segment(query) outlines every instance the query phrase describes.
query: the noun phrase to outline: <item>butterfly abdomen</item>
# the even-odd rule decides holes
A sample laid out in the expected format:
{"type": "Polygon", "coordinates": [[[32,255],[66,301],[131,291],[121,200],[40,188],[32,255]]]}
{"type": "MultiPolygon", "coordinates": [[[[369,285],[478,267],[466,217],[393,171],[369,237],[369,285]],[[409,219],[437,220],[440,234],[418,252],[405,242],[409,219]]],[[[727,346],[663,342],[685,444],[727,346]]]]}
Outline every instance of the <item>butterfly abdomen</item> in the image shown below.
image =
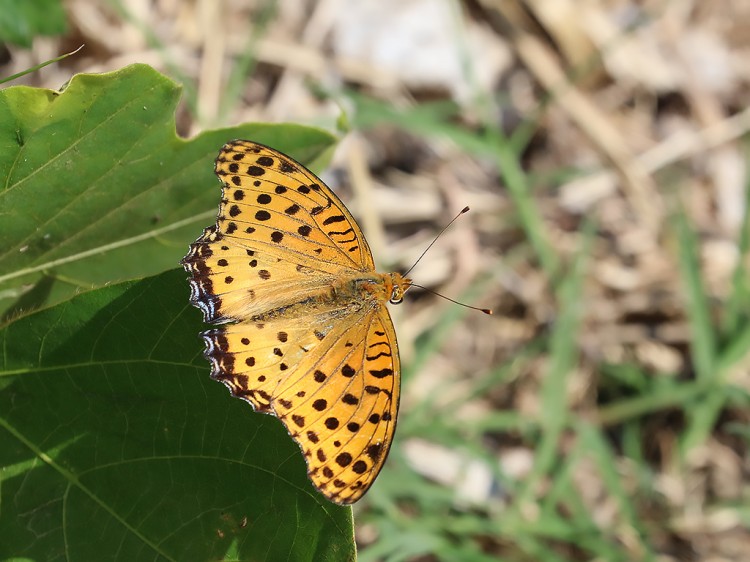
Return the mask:
{"type": "Polygon", "coordinates": [[[388,276],[382,274],[374,273],[345,277],[320,286],[315,290],[309,289],[304,293],[305,297],[285,302],[270,302],[262,311],[250,316],[250,322],[267,322],[282,319],[292,319],[305,318],[311,315],[329,314],[333,317],[348,315],[364,311],[370,311],[384,304],[390,296],[390,289],[385,280],[388,276]]]}

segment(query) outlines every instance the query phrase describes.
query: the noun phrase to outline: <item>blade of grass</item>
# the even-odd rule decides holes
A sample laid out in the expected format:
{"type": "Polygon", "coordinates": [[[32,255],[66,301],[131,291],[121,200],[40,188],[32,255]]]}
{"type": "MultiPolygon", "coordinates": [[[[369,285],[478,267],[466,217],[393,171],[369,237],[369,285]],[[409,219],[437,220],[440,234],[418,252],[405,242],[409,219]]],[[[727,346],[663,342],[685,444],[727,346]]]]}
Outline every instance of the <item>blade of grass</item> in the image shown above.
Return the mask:
{"type": "Polygon", "coordinates": [[[624,399],[614,404],[602,407],[598,411],[596,421],[601,425],[616,425],[628,420],[638,418],[646,414],[668,408],[679,408],[696,400],[706,392],[706,385],[699,382],[683,382],[668,386],[663,386],[661,392],[640,395],[630,399],[624,399]]]}
{"type": "Polygon", "coordinates": [[[594,222],[584,223],[581,247],[574,259],[570,272],[561,283],[557,293],[557,298],[560,308],[560,314],[552,332],[549,366],[544,381],[540,408],[541,416],[542,437],[537,447],[533,466],[514,504],[514,509],[519,514],[526,504],[531,502],[540,482],[549,472],[556,462],[559,437],[568,422],[568,407],[566,399],[568,376],[576,363],[577,351],[576,343],[581,315],[580,295],[591,244],[595,231],[594,222]]]}
{"type": "Polygon", "coordinates": [[[497,169],[509,192],[519,216],[521,224],[540,263],[548,278],[554,280],[557,275],[559,265],[556,253],[549,242],[550,238],[539,211],[531,195],[531,189],[525,173],[520,166],[517,153],[499,128],[496,127],[488,130],[487,138],[493,148],[496,160],[497,169]]]}
{"type": "MultiPolygon", "coordinates": [[[[446,419],[451,419],[451,413],[461,406],[486,396],[490,389],[499,385],[504,385],[516,378],[516,373],[522,372],[531,361],[538,356],[544,344],[541,338],[537,338],[521,348],[511,362],[501,365],[494,369],[485,376],[478,377],[473,380],[469,389],[451,393],[450,397],[438,390],[425,397],[412,407],[410,416],[406,418],[405,423],[409,425],[412,419],[428,419],[431,425],[433,418],[446,419]]],[[[515,421],[517,414],[513,412],[500,412],[492,411],[478,420],[474,420],[469,427],[462,423],[460,429],[464,435],[468,434],[478,438],[481,434],[497,424],[502,425],[510,424],[517,428],[519,422],[515,421]]],[[[444,337],[437,341],[433,342],[428,345],[434,350],[438,349],[444,337]]],[[[520,420],[527,424],[534,424],[529,420],[520,420]]],[[[423,368],[424,361],[420,361],[419,368],[423,368]]],[[[437,337],[432,331],[429,337],[437,337]]],[[[420,344],[419,353],[423,349],[420,344]]],[[[410,368],[414,368],[415,360],[410,368]]]]}
{"type": "Polygon", "coordinates": [[[184,99],[190,111],[193,116],[198,116],[198,102],[196,86],[180,64],[175,61],[171,54],[171,50],[163,43],[159,37],[147,23],[134,16],[122,0],[107,0],[107,2],[123,20],[131,24],[142,33],[148,45],[158,51],[161,55],[165,65],[168,68],[170,76],[181,84],[183,88],[184,99]]]}
{"type": "MultiPolygon", "coordinates": [[[[641,526],[636,507],[631,500],[631,495],[623,488],[621,472],[616,463],[616,455],[599,429],[585,422],[575,424],[579,438],[578,449],[594,457],[603,483],[609,492],[609,496],[615,499],[618,504],[621,518],[628,527],[639,540],[641,549],[638,559],[645,561],[655,560],[656,556],[646,538],[647,534],[641,526]]],[[[622,525],[618,524],[614,526],[622,533],[622,525]]]]}
{"type": "Polygon", "coordinates": [[[576,472],[580,470],[582,461],[592,456],[592,444],[585,434],[580,435],[580,427],[576,426],[579,437],[577,446],[563,459],[561,465],[550,474],[551,487],[545,494],[541,504],[542,510],[538,525],[542,533],[554,532],[557,538],[579,548],[588,550],[587,557],[615,562],[619,560],[630,560],[630,552],[624,552],[622,547],[612,535],[603,532],[595,520],[590,506],[586,504],[579,489],[580,483],[575,480],[576,472]]]}
{"type": "Polygon", "coordinates": [[[702,283],[699,259],[699,246],[697,238],[690,226],[684,211],[679,211],[675,218],[679,245],[680,271],[683,284],[687,292],[687,311],[691,332],[691,355],[696,379],[707,391],[707,395],[685,405],[685,412],[688,417],[688,423],[681,439],[681,447],[683,454],[706,440],[724,403],[724,392],[718,387],[720,381],[716,351],[716,336],[711,321],[708,300],[702,283]]]}
{"type": "Polygon", "coordinates": [[[538,357],[546,343],[546,338],[538,337],[520,347],[510,362],[498,366],[484,376],[472,381],[472,386],[466,391],[460,393],[446,400],[443,409],[449,411],[472,401],[486,397],[489,391],[498,386],[505,385],[516,379],[518,375],[526,370],[531,362],[538,357]]]}
{"type": "Polygon", "coordinates": [[[540,540],[531,533],[517,533],[512,538],[525,553],[528,557],[528,559],[549,562],[570,562],[570,559],[562,556],[546,545],[544,540],[540,540]]]}
{"type": "Polygon", "coordinates": [[[738,327],[733,331],[733,335],[730,340],[724,348],[721,353],[718,360],[718,368],[721,373],[726,371],[735,364],[745,358],[750,350],[750,324],[741,329],[738,327]]]}
{"type": "Polygon", "coordinates": [[[231,110],[237,107],[248,77],[254,69],[257,63],[256,55],[259,41],[268,30],[268,26],[277,14],[277,0],[266,0],[259,8],[257,17],[249,25],[250,29],[244,48],[232,67],[222,98],[219,103],[218,122],[224,123],[231,110]]]}
{"type": "Polygon", "coordinates": [[[14,80],[21,77],[35,72],[49,65],[60,61],[79,52],[84,46],[83,44],[76,49],[52,59],[31,67],[13,75],[0,79],[0,85],[14,80]]]}
{"type": "Polygon", "coordinates": [[[708,302],[701,278],[700,265],[699,261],[700,249],[696,235],[690,227],[684,212],[680,212],[675,216],[679,246],[680,270],[683,284],[687,292],[687,310],[689,318],[692,336],[691,356],[697,379],[703,382],[716,379],[716,344],[714,331],[711,322],[708,302]]]}
{"type": "Polygon", "coordinates": [[[748,176],[745,191],[744,210],[739,233],[737,265],[732,275],[732,290],[725,304],[725,312],[722,324],[722,334],[726,337],[731,337],[738,331],[742,317],[747,319],[747,313],[750,303],[750,290],[745,262],[742,257],[747,255],[750,245],[750,176],[748,176]]]}

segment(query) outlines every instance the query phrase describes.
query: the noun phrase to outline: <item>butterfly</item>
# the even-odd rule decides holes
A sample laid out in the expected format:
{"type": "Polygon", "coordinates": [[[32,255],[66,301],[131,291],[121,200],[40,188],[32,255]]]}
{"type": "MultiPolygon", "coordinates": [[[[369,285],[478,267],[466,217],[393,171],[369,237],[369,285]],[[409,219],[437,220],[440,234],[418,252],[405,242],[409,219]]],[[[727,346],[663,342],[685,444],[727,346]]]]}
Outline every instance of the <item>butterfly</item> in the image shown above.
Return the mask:
{"type": "Polygon", "coordinates": [[[399,304],[412,281],[398,273],[376,273],[372,254],[359,226],[339,198],[318,177],[292,158],[262,144],[236,139],[223,146],[215,162],[215,171],[224,186],[216,224],[205,229],[181,262],[190,275],[191,303],[201,310],[205,321],[219,326],[202,333],[213,378],[225,384],[234,396],[248,401],[256,411],[277,416],[303,452],[311,482],[329,501],[344,505],[356,502],[370,488],[383,466],[393,439],[399,403],[400,369],[397,340],[387,303],[399,304]]]}

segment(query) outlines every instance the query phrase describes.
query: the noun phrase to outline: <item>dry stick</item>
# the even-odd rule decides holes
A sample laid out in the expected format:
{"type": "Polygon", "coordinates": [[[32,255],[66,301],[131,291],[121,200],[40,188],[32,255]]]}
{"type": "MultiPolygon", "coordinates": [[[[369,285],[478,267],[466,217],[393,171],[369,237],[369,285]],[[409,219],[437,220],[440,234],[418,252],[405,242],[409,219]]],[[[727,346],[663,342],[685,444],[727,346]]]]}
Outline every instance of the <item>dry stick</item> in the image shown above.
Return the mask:
{"type": "MultiPolygon", "coordinates": [[[[636,157],[637,164],[651,175],[662,168],[706,150],[734,140],[750,131],[750,107],[730,117],[715,123],[699,131],[679,131],[636,157]]],[[[611,181],[614,175],[611,171],[605,170],[569,182],[561,187],[563,203],[568,207],[583,208],[610,194],[613,189],[611,181]],[[595,184],[606,184],[606,188],[595,190],[594,196],[587,187],[595,184]]]]}
{"type": "Polygon", "coordinates": [[[371,176],[365,152],[365,142],[358,133],[352,132],[343,143],[347,153],[346,162],[352,188],[355,194],[362,226],[375,256],[380,259],[387,257],[389,268],[395,260],[392,255],[388,255],[386,247],[386,239],[385,230],[382,218],[376,210],[374,201],[373,180],[371,176]]]}
{"type": "MultiPolygon", "coordinates": [[[[739,146],[735,144],[715,147],[706,151],[706,170],[713,186],[712,198],[716,205],[716,220],[730,231],[741,225],[744,212],[746,180],[743,170],[745,167],[739,146]]],[[[708,127],[725,119],[727,115],[721,95],[706,80],[705,74],[697,71],[695,64],[691,64],[690,55],[679,47],[686,33],[686,27],[690,19],[690,14],[674,7],[666,13],[676,15],[668,19],[668,24],[664,26],[671,50],[685,69],[686,86],[685,96],[693,114],[700,127],[708,127]]]]}
{"type": "Polygon", "coordinates": [[[554,92],[555,99],[576,123],[579,127],[598,147],[616,168],[622,178],[625,195],[648,229],[655,234],[659,231],[662,215],[662,205],[656,186],[646,170],[638,162],[627,146],[627,142],[616,128],[598,107],[572,85],[568,83],[566,77],[556,62],[554,56],[542,42],[530,35],[522,35],[518,40],[516,46],[521,57],[535,76],[549,91],[554,92]]]}
{"type": "MultiPolygon", "coordinates": [[[[297,72],[291,64],[283,64],[283,73],[266,108],[266,112],[272,120],[284,119],[288,117],[293,101],[305,89],[304,82],[304,77],[308,72],[304,74],[297,72]]],[[[302,44],[306,50],[319,52],[322,48],[325,39],[335,20],[336,15],[341,9],[341,0],[323,0],[316,3],[314,10],[301,34],[302,44]]]]}
{"type": "Polygon", "coordinates": [[[554,99],[588,137],[610,161],[622,177],[625,196],[648,229],[656,235],[660,227],[662,203],[652,179],[627,148],[628,144],[617,129],[599,109],[570,82],[561,68],[554,53],[529,30],[533,29],[528,19],[514,2],[503,0],[480,0],[481,4],[499,18],[500,22],[509,34],[519,57],[538,82],[554,95],[554,99]]]}
{"type": "MultiPolygon", "coordinates": [[[[579,0],[525,0],[525,4],[529,10],[544,28],[560,51],[567,64],[575,68],[595,59],[598,55],[597,47],[590,37],[585,27],[587,22],[581,18],[581,6],[579,0]]],[[[597,66],[584,76],[580,77],[588,83],[592,83],[601,79],[604,72],[603,67],[597,66]]]]}
{"type": "MultiPolygon", "coordinates": [[[[395,90],[400,86],[400,81],[397,75],[382,68],[368,63],[359,59],[350,59],[338,57],[332,61],[319,52],[311,49],[303,44],[277,40],[272,38],[265,37],[258,39],[256,56],[258,61],[286,69],[300,72],[307,76],[318,79],[331,69],[342,76],[345,82],[360,83],[387,91],[395,90]]],[[[241,55],[241,47],[229,43],[228,52],[232,55],[241,55]]]]}
{"type": "Polygon", "coordinates": [[[225,85],[223,78],[223,65],[226,53],[226,35],[223,31],[221,18],[225,13],[225,0],[220,0],[216,2],[212,0],[201,0],[195,7],[202,20],[203,42],[203,54],[201,58],[198,91],[197,93],[198,119],[203,124],[215,122],[219,112],[219,107],[222,97],[221,93],[225,85]]]}

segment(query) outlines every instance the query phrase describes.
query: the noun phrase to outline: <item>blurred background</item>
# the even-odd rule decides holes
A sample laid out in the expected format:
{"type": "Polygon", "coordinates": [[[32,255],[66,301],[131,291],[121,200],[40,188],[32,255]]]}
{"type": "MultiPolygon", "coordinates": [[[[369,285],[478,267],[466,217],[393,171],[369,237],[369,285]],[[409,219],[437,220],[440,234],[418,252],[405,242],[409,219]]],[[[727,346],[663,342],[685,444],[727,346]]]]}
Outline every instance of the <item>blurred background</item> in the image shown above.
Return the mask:
{"type": "Polygon", "coordinates": [[[415,289],[394,313],[404,365],[402,405],[394,449],[375,487],[354,509],[361,560],[604,560],[715,561],[750,559],[748,450],[750,408],[747,132],[750,126],[750,4],[745,0],[357,0],[41,0],[27,3],[30,27],[16,30],[0,20],[0,75],[8,76],[85,45],[75,54],[12,83],[59,89],[74,73],[110,71],[137,62],[150,64],[185,87],[177,121],[181,136],[241,122],[296,122],[339,131],[342,141],[323,177],[361,221],[381,269],[406,270],[462,206],[473,208],[442,237],[410,275],[418,283],[466,303],[495,310],[492,318],[415,289]]]}

